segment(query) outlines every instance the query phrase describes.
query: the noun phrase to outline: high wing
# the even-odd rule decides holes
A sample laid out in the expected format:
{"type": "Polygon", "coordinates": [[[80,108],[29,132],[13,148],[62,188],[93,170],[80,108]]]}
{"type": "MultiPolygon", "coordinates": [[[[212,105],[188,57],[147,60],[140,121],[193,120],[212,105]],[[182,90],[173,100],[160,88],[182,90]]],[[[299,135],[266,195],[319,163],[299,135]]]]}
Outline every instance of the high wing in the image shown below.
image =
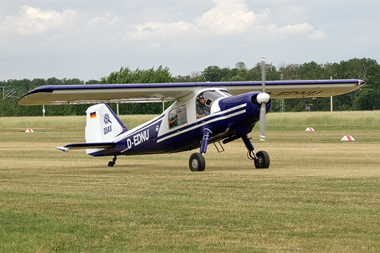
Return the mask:
{"type": "MultiPolygon", "coordinates": [[[[69,85],[43,86],[35,89],[29,92],[19,99],[18,105],[53,105],[76,104],[111,103],[155,102],[168,101],[180,99],[192,95],[195,89],[208,88],[224,88],[234,95],[254,91],[262,91],[262,81],[246,81],[244,82],[210,82],[188,83],[164,83],[142,84],[119,84],[85,85],[69,85]]],[[[334,80],[299,80],[277,81],[266,81],[266,92],[273,98],[295,98],[318,97],[326,97],[338,95],[350,92],[363,86],[366,82],[356,79],[338,79],[334,80]]]]}

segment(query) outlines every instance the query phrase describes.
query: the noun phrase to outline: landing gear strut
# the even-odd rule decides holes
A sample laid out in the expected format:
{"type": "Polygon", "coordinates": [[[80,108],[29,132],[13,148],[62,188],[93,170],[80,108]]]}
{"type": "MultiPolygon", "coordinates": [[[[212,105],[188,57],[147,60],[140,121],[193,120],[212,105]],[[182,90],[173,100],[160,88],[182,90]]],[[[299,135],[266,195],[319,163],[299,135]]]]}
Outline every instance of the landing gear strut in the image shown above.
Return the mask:
{"type": "Polygon", "coordinates": [[[209,128],[205,127],[203,130],[203,136],[201,145],[200,149],[200,153],[194,153],[190,156],[189,163],[190,170],[194,172],[204,171],[205,169],[205,164],[206,166],[204,155],[206,152],[209,139],[209,134],[210,136],[211,131],[209,128]]]}
{"type": "Polygon", "coordinates": [[[115,155],[112,161],[109,161],[108,166],[109,167],[113,167],[115,164],[117,159],[117,155],[116,157],[115,155]]]}
{"type": "Polygon", "coordinates": [[[249,137],[247,135],[243,137],[242,138],[248,150],[248,152],[247,157],[252,160],[254,160],[255,166],[258,169],[264,169],[269,168],[270,162],[270,158],[267,152],[265,151],[260,151],[256,153],[254,152],[254,148],[251,142],[249,137]]]}

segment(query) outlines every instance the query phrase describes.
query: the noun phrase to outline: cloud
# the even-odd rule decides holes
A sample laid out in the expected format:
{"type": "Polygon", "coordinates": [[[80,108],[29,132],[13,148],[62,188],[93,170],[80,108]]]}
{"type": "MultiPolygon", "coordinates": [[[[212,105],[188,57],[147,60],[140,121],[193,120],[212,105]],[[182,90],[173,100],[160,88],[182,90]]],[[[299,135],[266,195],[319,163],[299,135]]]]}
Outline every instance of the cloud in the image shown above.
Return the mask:
{"type": "Polygon", "coordinates": [[[270,23],[271,19],[271,10],[269,8],[265,8],[262,13],[257,14],[256,16],[256,20],[258,24],[261,24],[270,23]]]}
{"type": "Polygon", "coordinates": [[[127,34],[128,38],[136,40],[150,40],[154,39],[165,40],[172,40],[176,38],[180,39],[187,38],[205,38],[223,36],[237,36],[249,38],[255,41],[257,37],[269,39],[282,39],[293,36],[307,35],[309,39],[325,39],[329,36],[321,31],[314,31],[313,25],[306,23],[295,24],[278,27],[271,19],[271,10],[266,8],[260,13],[256,14],[250,10],[245,0],[212,0],[215,6],[200,16],[194,18],[193,22],[179,21],[169,23],[157,22],[148,22],[144,24],[135,25],[127,34]]]}
{"type": "Polygon", "coordinates": [[[295,35],[305,34],[309,33],[313,31],[313,26],[309,24],[305,23],[300,24],[294,25],[289,25],[282,27],[278,29],[279,34],[288,36],[295,35]]]}
{"type": "Polygon", "coordinates": [[[253,25],[256,19],[255,15],[248,7],[245,0],[212,0],[215,6],[210,10],[202,14],[202,16],[194,18],[193,22],[179,21],[169,23],[155,22],[148,22],[144,24],[136,25],[133,31],[129,34],[130,38],[138,40],[160,39],[169,38],[178,38],[187,35],[188,37],[201,36],[235,35],[247,32],[253,25]]]}
{"type": "Polygon", "coordinates": [[[64,29],[68,29],[75,19],[77,15],[77,12],[73,10],[67,9],[61,12],[53,10],[48,10],[44,11],[39,8],[35,8],[28,6],[22,6],[20,11],[17,16],[6,16],[4,21],[0,25],[0,30],[3,36],[8,35],[38,35],[46,33],[55,30],[64,29]]]}
{"type": "Polygon", "coordinates": [[[199,18],[196,19],[196,23],[199,30],[204,31],[212,31],[218,35],[229,35],[240,34],[245,32],[249,30],[254,23],[256,19],[255,15],[251,10],[250,12],[245,0],[232,0],[228,1],[222,0],[213,0],[215,7],[209,11],[205,13],[199,18]]]}
{"type": "Polygon", "coordinates": [[[99,27],[102,28],[116,27],[117,28],[118,26],[123,24],[124,22],[123,18],[122,18],[118,16],[115,17],[111,15],[107,14],[106,17],[97,17],[93,18],[89,21],[87,23],[88,28],[99,29],[99,27]]]}
{"type": "Polygon", "coordinates": [[[148,40],[152,39],[157,40],[166,40],[175,38],[179,38],[185,34],[188,34],[196,32],[196,28],[194,24],[189,23],[185,21],[180,21],[178,22],[167,23],[157,22],[148,22],[144,24],[136,25],[132,30],[132,31],[127,33],[127,36],[132,39],[139,40],[148,40]]]}
{"type": "MultiPolygon", "coordinates": [[[[35,71],[45,71],[56,64],[56,59],[60,59],[60,65],[50,70],[53,74],[60,69],[72,68],[73,73],[81,73],[81,66],[95,64],[99,66],[107,62],[106,69],[114,65],[119,66],[127,63],[142,67],[153,62],[170,65],[175,68],[181,65],[187,66],[187,59],[202,59],[203,63],[215,61],[219,58],[221,62],[234,61],[240,61],[239,57],[244,58],[247,51],[262,52],[273,45],[299,42],[305,45],[307,41],[327,39],[329,36],[323,31],[315,29],[312,24],[301,18],[290,20],[276,13],[276,9],[264,8],[259,12],[254,12],[247,3],[247,0],[213,0],[194,11],[186,11],[182,5],[177,6],[169,11],[167,6],[145,8],[139,3],[109,8],[103,8],[99,5],[90,10],[79,4],[65,8],[52,4],[31,6],[25,5],[16,7],[16,12],[7,11],[13,15],[0,17],[0,55],[7,66],[14,60],[14,66],[25,64],[27,71],[31,71],[30,66],[34,66],[35,58],[40,64],[51,63],[40,69],[35,66],[35,71]],[[187,16],[179,15],[185,10],[187,16]],[[80,60],[87,64],[80,65],[80,60]]],[[[272,46],[268,51],[274,51],[272,46]]]]}
{"type": "Polygon", "coordinates": [[[323,40],[329,38],[328,34],[327,34],[322,31],[318,30],[313,32],[309,35],[309,38],[312,40],[323,40]]]}
{"type": "Polygon", "coordinates": [[[82,39],[94,40],[94,36],[104,37],[101,39],[118,40],[152,41],[156,44],[162,42],[177,43],[181,41],[194,41],[217,37],[238,36],[234,39],[255,40],[260,37],[269,40],[282,39],[293,36],[307,35],[310,40],[325,39],[329,36],[320,30],[315,31],[312,25],[305,23],[295,24],[279,27],[271,20],[271,10],[267,8],[256,14],[250,10],[245,0],[212,0],[214,7],[189,21],[179,20],[171,22],[149,21],[142,24],[130,24],[125,17],[107,13],[103,16],[94,16],[90,14],[72,9],[66,9],[62,11],[50,10],[44,10],[24,5],[16,16],[8,15],[0,24],[0,38],[7,36],[28,36],[48,34],[63,37],[80,35],[82,39]]]}

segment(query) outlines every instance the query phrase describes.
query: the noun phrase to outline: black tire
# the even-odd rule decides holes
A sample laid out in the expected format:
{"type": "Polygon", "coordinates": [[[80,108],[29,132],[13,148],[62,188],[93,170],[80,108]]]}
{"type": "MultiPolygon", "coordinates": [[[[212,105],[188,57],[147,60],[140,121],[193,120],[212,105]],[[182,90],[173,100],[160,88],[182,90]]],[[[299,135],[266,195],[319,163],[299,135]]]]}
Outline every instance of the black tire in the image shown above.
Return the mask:
{"type": "Polygon", "coordinates": [[[270,164],[270,158],[267,152],[265,151],[260,151],[256,153],[257,159],[255,159],[255,167],[258,169],[265,169],[269,168],[270,164]]]}
{"type": "Polygon", "coordinates": [[[111,161],[108,163],[108,167],[113,167],[115,164],[116,163],[111,161]]]}
{"type": "Polygon", "coordinates": [[[191,171],[195,172],[204,171],[205,169],[205,161],[204,156],[203,156],[199,153],[193,153],[190,157],[189,162],[189,166],[191,171]]]}

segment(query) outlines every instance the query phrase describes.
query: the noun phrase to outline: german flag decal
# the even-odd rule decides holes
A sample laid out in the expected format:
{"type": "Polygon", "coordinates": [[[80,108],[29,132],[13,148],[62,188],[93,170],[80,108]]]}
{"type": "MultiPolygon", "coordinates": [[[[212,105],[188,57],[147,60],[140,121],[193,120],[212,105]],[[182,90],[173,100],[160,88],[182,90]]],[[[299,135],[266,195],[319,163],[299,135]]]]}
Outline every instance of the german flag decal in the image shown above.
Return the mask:
{"type": "Polygon", "coordinates": [[[91,118],[96,118],[96,112],[92,112],[94,113],[90,113],[90,118],[93,119],[91,118]]]}

